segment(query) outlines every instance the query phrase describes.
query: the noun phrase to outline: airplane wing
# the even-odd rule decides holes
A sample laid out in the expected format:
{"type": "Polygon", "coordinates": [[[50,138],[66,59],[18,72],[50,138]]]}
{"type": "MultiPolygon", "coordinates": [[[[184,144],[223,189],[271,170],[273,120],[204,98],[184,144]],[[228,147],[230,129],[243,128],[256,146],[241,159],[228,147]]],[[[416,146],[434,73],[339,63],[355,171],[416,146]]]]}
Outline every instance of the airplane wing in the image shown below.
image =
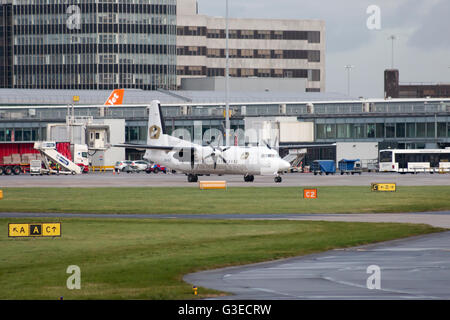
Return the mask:
{"type": "Polygon", "coordinates": [[[118,144],[116,145],[112,145],[112,147],[116,147],[133,149],[142,150],[148,150],[146,149],[153,150],[161,150],[170,151],[174,150],[181,149],[181,147],[167,146],[144,145],[138,144],[118,144]]]}
{"type": "Polygon", "coordinates": [[[329,144],[297,144],[283,145],[279,145],[278,148],[288,149],[292,149],[309,148],[328,147],[332,147],[336,146],[336,143],[333,143],[329,144]]]}

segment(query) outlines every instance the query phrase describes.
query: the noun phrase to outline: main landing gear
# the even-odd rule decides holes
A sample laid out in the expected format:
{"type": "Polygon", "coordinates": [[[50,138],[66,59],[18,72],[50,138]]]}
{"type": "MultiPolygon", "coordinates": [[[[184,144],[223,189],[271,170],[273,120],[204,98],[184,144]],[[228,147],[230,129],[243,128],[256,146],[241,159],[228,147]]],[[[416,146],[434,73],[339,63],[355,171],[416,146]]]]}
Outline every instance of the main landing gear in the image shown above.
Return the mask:
{"type": "Polygon", "coordinates": [[[198,182],[198,175],[192,174],[188,174],[188,182],[193,183],[198,182]]]}
{"type": "Polygon", "coordinates": [[[245,175],[244,177],[244,181],[247,182],[253,182],[254,180],[254,176],[252,175],[245,175]]]}
{"type": "Polygon", "coordinates": [[[282,181],[282,177],[281,176],[277,176],[274,178],[274,182],[277,183],[281,183],[282,181]]]}

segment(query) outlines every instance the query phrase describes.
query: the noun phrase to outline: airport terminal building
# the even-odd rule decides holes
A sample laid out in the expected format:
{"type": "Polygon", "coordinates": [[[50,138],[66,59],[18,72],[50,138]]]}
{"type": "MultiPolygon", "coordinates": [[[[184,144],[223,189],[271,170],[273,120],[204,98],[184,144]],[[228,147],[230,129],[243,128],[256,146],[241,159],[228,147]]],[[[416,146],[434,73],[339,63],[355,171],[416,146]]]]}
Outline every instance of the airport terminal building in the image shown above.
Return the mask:
{"type": "MultiPolygon", "coordinates": [[[[377,149],[370,158],[377,158],[377,150],[388,148],[412,149],[419,148],[441,148],[450,147],[450,99],[352,99],[344,95],[319,93],[230,92],[232,142],[237,145],[254,145],[264,140],[279,144],[281,154],[286,146],[304,148],[311,144],[311,158],[336,159],[338,151],[329,145],[337,143],[347,144],[351,147],[360,144],[368,144],[377,149]],[[256,133],[248,134],[253,129],[256,133]]],[[[110,91],[32,90],[0,89],[0,143],[27,143],[51,138],[47,134],[49,124],[65,123],[69,114],[79,118],[108,121],[120,120],[119,134],[112,143],[147,143],[148,118],[146,107],[153,98],[161,101],[166,133],[205,145],[213,136],[219,143],[225,131],[225,101],[223,92],[201,91],[153,91],[129,90],[125,92],[124,105],[107,107],[103,105],[109,95],[110,91]],[[73,96],[79,97],[72,112],[68,105],[73,104],[73,96]]],[[[141,158],[142,152],[127,149],[126,158],[131,159],[141,158]]]]}

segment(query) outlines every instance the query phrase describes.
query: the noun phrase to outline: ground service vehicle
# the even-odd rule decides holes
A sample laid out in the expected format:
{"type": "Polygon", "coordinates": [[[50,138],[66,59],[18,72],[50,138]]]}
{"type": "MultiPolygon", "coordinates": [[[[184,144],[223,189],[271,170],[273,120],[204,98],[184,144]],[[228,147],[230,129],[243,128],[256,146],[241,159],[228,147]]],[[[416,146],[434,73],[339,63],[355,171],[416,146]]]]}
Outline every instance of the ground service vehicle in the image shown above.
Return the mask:
{"type": "Polygon", "coordinates": [[[361,175],[362,171],[361,163],[360,159],[355,159],[351,160],[345,159],[343,159],[339,161],[338,165],[340,173],[342,176],[345,172],[348,176],[351,173],[353,176],[356,172],[357,173],[361,175]]]}
{"type": "Polygon", "coordinates": [[[30,165],[30,174],[33,175],[41,175],[45,172],[42,166],[42,161],[40,160],[31,160],[30,165]]]}
{"type": "MultiPolygon", "coordinates": [[[[10,143],[4,143],[0,144],[0,174],[10,175],[12,174],[17,175],[30,172],[30,163],[34,160],[42,160],[40,152],[34,148],[34,143],[27,143],[14,142],[10,143]]],[[[56,148],[59,153],[71,159],[70,144],[65,142],[56,143],[56,148]]]]}
{"type": "Polygon", "coordinates": [[[73,162],[72,159],[72,154],[65,155],[58,151],[57,142],[48,141],[34,142],[34,149],[39,150],[44,166],[48,173],[65,174],[79,174],[83,172],[87,172],[89,168],[88,160],[87,145],[73,145],[73,162]]]}
{"type": "Polygon", "coordinates": [[[379,158],[379,172],[417,173],[421,172],[438,173],[450,172],[450,149],[407,149],[403,150],[397,149],[388,149],[386,150],[381,150],[379,158]]]}
{"type": "Polygon", "coordinates": [[[152,172],[156,174],[160,172],[167,173],[167,171],[166,167],[162,166],[158,164],[154,164],[150,166],[149,166],[147,170],[145,171],[148,173],[152,173],[152,172]]]}
{"type": "Polygon", "coordinates": [[[336,166],[335,161],[331,160],[314,160],[311,166],[311,170],[314,174],[315,175],[320,174],[321,176],[324,172],[327,175],[332,174],[334,175],[336,171],[336,166]]]}

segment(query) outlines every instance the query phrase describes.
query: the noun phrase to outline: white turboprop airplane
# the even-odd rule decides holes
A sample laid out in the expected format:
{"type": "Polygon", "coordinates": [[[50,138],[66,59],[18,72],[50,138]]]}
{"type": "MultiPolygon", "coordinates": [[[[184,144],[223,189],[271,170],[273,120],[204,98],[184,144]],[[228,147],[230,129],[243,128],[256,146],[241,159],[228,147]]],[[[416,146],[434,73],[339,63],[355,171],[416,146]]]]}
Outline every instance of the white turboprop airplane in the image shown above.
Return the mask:
{"type": "Polygon", "coordinates": [[[290,168],[290,163],[280,158],[278,152],[269,146],[247,147],[234,146],[220,147],[212,146],[210,142],[207,146],[202,146],[163,133],[164,122],[159,101],[154,100],[148,108],[149,114],[147,145],[131,144],[125,144],[113,145],[113,147],[122,147],[140,150],[147,150],[143,158],[171,169],[187,174],[188,178],[188,182],[197,182],[199,175],[213,174],[222,175],[228,174],[233,175],[243,175],[246,182],[254,182],[254,175],[270,175],[275,176],[274,181],[279,184],[282,180],[280,173],[290,168]]]}

